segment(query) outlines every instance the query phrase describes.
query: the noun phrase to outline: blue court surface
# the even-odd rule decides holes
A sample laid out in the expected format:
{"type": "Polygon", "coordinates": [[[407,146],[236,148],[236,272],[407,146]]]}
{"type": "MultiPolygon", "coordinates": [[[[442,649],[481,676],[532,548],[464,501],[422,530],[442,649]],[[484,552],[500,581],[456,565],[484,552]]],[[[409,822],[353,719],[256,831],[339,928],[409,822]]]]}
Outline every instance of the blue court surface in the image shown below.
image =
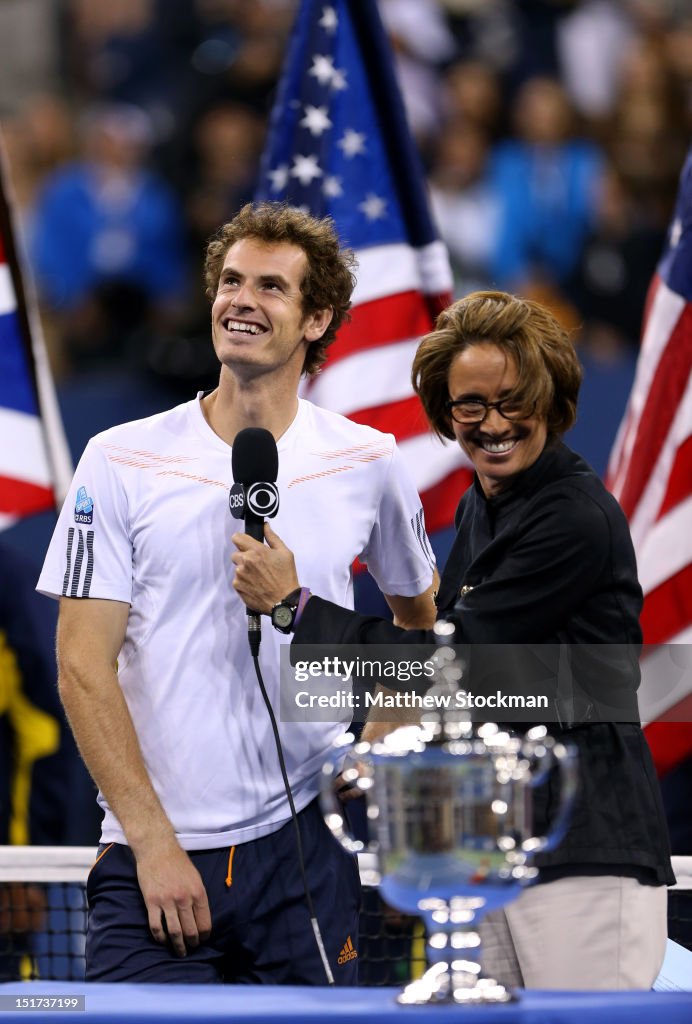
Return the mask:
{"type": "Polygon", "coordinates": [[[192,986],[79,984],[52,982],[0,984],[0,1024],[22,1020],[90,1024],[101,1022],[131,1024],[188,1020],[200,1024],[265,1024],[309,1022],[335,1024],[366,1024],[397,1021],[418,1024],[454,1020],[471,1024],[660,1024],[692,1024],[692,993],[598,993],[524,992],[517,1003],[491,1007],[400,1007],[395,1001],[396,988],[373,989],[369,988],[340,989],[264,986],[192,986]],[[85,995],[85,1010],[45,1009],[36,1003],[54,997],[66,998],[85,995]],[[35,1008],[13,1009],[16,998],[34,1004],[35,1008]]]}

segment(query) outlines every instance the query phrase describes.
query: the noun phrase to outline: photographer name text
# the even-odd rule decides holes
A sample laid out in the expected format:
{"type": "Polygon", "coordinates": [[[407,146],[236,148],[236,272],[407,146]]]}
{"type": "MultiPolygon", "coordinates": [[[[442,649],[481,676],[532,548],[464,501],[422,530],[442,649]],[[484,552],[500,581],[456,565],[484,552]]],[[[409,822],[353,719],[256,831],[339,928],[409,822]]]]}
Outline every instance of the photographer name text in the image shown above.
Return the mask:
{"type": "Polygon", "coordinates": [[[432,710],[485,708],[500,709],[548,709],[548,697],[542,696],[505,694],[498,690],[493,694],[475,694],[471,691],[459,690],[454,695],[444,694],[419,694],[407,691],[399,692],[388,692],[378,691],[374,693],[355,694],[349,690],[337,690],[331,694],[314,694],[303,690],[295,694],[296,707],[304,709],[319,708],[350,709],[413,709],[432,710]]]}

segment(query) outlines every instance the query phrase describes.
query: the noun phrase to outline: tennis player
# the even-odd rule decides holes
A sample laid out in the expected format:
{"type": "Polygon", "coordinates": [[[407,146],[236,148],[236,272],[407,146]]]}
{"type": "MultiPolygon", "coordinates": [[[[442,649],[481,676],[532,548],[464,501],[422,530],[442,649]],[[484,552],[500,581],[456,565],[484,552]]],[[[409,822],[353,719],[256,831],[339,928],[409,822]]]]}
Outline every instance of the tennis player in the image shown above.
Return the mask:
{"type": "MultiPolygon", "coordinates": [[[[48,551],[38,588],[59,600],[58,652],[60,692],[79,746],[97,785],[103,810],[102,849],[88,881],[87,979],[92,981],[326,983],[307,909],[295,835],[270,725],[248,649],[246,609],[234,591],[231,535],[237,527],[228,510],[232,444],[239,430],[252,425],[269,429],[278,442],[281,506],[275,524],[296,552],[302,573],[337,604],[353,605],[352,563],[358,555],[366,562],[401,626],[431,625],[433,566],[416,530],[423,512],[392,438],[297,399],[299,378],[317,372],[351,304],[353,256],[340,248],[332,224],[276,204],[244,207],[207,247],[205,269],[213,342],[221,367],[218,388],[162,414],[107,430],[88,442],[48,551]]],[[[358,864],[329,836],[315,801],[324,756],[343,723],[279,723],[283,754],[298,815],[308,883],[334,982],[348,985],[356,980],[359,894],[358,864]]],[[[266,626],[260,660],[269,695],[277,704],[279,649],[291,637],[266,626]]]]}

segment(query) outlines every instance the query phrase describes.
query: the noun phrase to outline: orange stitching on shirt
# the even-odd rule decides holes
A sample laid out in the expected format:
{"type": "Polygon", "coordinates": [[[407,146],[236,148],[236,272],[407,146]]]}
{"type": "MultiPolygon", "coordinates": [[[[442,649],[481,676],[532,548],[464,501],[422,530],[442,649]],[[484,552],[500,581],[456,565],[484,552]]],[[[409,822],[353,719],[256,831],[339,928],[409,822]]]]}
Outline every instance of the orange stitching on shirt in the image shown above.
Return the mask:
{"type": "Polygon", "coordinates": [[[113,445],[103,445],[104,448],[116,449],[120,452],[129,454],[117,454],[113,451],[105,452],[107,459],[111,462],[146,470],[154,470],[158,476],[175,476],[204,484],[222,488],[228,492],[229,487],[228,483],[180,470],[167,468],[161,468],[162,464],[169,463],[198,461],[194,458],[178,456],[158,456],[152,453],[144,452],[135,452],[129,449],[119,448],[113,445]],[[149,461],[140,460],[143,454],[149,461]]]}
{"type": "Polygon", "coordinates": [[[132,449],[110,443],[102,443],[101,447],[114,451],[120,452],[126,455],[149,459],[159,463],[164,462],[189,462],[198,461],[197,457],[176,455],[163,455],[143,449],[132,449]]]}
{"type": "Polygon", "coordinates": [[[391,454],[391,445],[384,445],[380,442],[369,442],[363,444],[344,449],[321,451],[313,450],[311,454],[324,459],[350,458],[356,461],[369,461],[375,458],[385,457],[391,454]]]}
{"type": "Polygon", "coordinates": [[[296,478],[289,482],[287,486],[287,489],[301,483],[353,469],[355,467],[347,465],[333,468],[296,478]]]}
{"type": "Polygon", "coordinates": [[[228,483],[223,482],[178,470],[167,469],[165,470],[157,470],[157,475],[164,476],[174,476],[214,486],[220,487],[228,491],[229,487],[228,483]]]}
{"type": "MultiPolygon", "coordinates": [[[[311,454],[324,459],[332,459],[346,457],[357,463],[371,462],[391,455],[391,447],[373,447],[374,442],[338,451],[311,452],[311,454]]],[[[299,484],[328,476],[337,473],[355,469],[353,465],[347,464],[295,478],[288,483],[287,489],[299,484]]]]}

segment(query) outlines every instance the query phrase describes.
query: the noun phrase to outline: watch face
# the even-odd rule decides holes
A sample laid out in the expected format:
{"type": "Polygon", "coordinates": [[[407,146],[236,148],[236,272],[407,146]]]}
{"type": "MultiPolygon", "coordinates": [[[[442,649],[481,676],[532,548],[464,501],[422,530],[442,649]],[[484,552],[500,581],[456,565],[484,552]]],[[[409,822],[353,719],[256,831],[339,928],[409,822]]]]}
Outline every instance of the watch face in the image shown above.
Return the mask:
{"type": "Polygon", "coordinates": [[[273,624],[279,628],[288,628],[292,623],[294,615],[294,611],[291,607],[284,605],[280,605],[273,610],[273,624]]]}

